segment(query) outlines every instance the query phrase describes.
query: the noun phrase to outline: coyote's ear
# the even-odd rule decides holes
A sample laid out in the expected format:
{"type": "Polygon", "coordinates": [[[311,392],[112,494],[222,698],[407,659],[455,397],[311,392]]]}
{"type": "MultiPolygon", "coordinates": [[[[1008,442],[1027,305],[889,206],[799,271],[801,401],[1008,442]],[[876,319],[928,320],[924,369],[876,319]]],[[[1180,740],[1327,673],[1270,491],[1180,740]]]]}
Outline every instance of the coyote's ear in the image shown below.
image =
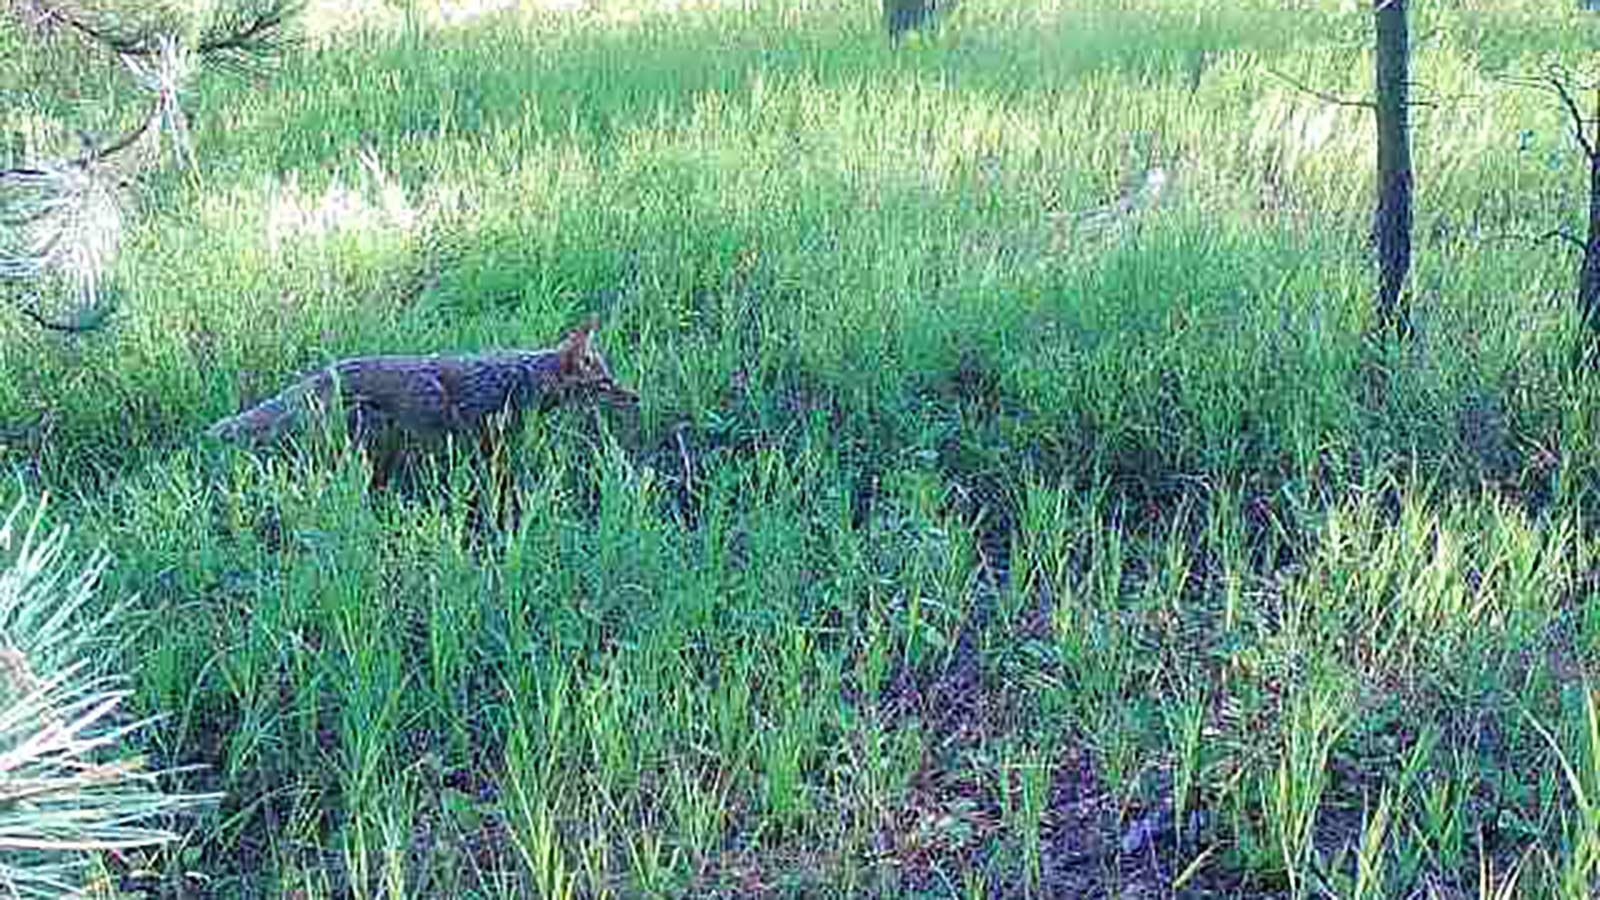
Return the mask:
{"type": "Polygon", "coordinates": [[[591,315],[582,324],[568,333],[557,347],[563,368],[571,368],[580,359],[589,353],[589,343],[594,332],[598,329],[599,321],[597,316],[591,315]]]}

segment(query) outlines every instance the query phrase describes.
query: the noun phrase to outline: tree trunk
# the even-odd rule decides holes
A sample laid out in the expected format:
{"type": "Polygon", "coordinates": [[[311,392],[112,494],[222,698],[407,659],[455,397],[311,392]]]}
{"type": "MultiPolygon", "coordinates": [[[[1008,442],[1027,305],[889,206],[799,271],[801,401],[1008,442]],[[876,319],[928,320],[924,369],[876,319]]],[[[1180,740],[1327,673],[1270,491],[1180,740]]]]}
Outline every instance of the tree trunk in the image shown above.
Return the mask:
{"type": "Polygon", "coordinates": [[[936,12],[939,4],[936,0],[883,0],[882,4],[885,27],[892,41],[898,42],[907,31],[922,28],[936,12]]]}
{"type": "MultiPolygon", "coordinates": [[[[1588,227],[1577,295],[1578,307],[1584,330],[1579,340],[1585,346],[1583,358],[1592,365],[1600,362],[1600,145],[1589,154],[1590,175],[1588,227]]],[[[1596,90],[1596,110],[1600,112],[1600,90],[1596,90]]],[[[1584,123],[1574,122],[1574,127],[1582,129],[1584,123]]]]}
{"type": "Polygon", "coordinates": [[[1376,35],[1377,207],[1374,227],[1380,266],[1378,309],[1380,323],[1405,335],[1410,330],[1409,303],[1403,292],[1411,258],[1412,182],[1408,118],[1408,37],[1405,0],[1374,0],[1376,35]]]}

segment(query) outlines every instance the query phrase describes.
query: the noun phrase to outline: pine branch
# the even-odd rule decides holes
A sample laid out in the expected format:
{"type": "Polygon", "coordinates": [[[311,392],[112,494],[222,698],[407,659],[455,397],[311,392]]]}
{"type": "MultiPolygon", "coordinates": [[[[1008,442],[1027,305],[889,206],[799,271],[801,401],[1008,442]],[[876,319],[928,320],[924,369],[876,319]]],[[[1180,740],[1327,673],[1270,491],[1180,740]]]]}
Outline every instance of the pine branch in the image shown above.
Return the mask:
{"type": "Polygon", "coordinates": [[[108,305],[87,307],[79,312],[75,321],[57,321],[49,319],[32,306],[19,306],[21,314],[43,329],[56,332],[77,335],[87,334],[103,329],[110,319],[115,307],[108,305]]]}
{"type": "Polygon", "coordinates": [[[46,314],[36,293],[32,301],[12,303],[24,317],[47,330],[77,334],[98,330],[109,320],[112,309],[99,298],[102,277],[116,253],[122,232],[121,185],[92,154],[81,159],[0,172],[0,279],[37,282],[53,286],[51,292],[73,297],[66,311],[46,314]]]}
{"type": "Polygon", "coordinates": [[[197,48],[201,56],[227,68],[250,73],[275,65],[284,50],[296,43],[296,37],[291,34],[291,24],[303,9],[305,0],[247,0],[224,12],[218,20],[204,32],[197,48]]]}
{"type": "MultiPolygon", "coordinates": [[[[1595,120],[1583,114],[1573,94],[1574,84],[1577,80],[1570,72],[1560,66],[1551,66],[1540,76],[1515,75],[1502,77],[1505,82],[1513,85],[1543,91],[1554,95],[1567,114],[1573,138],[1588,159],[1594,160],[1600,149],[1588,133],[1595,120]]],[[[1590,85],[1577,85],[1577,90],[1593,90],[1600,86],[1590,85]]]]}
{"type": "Polygon", "coordinates": [[[221,9],[199,28],[191,47],[179,34],[196,34],[168,16],[145,14],[143,21],[120,20],[115,8],[94,9],[70,0],[0,0],[0,12],[12,11],[39,27],[64,29],[90,45],[115,54],[139,84],[153,95],[151,108],[137,127],[104,145],[87,138],[79,157],[0,170],[0,278],[33,280],[64,275],[76,283],[77,309],[68,317],[44,315],[36,302],[22,307],[22,314],[42,328],[76,334],[100,328],[111,312],[99,302],[99,282],[117,250],[122,227],[121,196],[126,186],[155,162],[166,136],[170,138],[174,158],[198,180],[198,169],[182,99],[200,60],[213,60],[219,65],[247,75],[272,67],[292,40],[289,28],[306,0],[222,0],[221,9]]]}
{"type": "Polygon", "coordinates": [[[121,183],[101,171],[97,159],[50,163],[34,168],[0,171],[0,277],[33,278],[52,273],[74,274],[92,281],[110,262],[119,241],[122,222],[121,183]]]}
{"type": "Polygon", "coordinates": [[[1582,149],[1586,157],[1591,160],[1596,159],[1597,151],[1595,145],[1587,133],[1588,121],[1580,110],[1575,99],[1567,88],[1567,83],[1553,73],[1549,78],[1550,89],[1555,93],[1568,113],[1573,136],[1582,149]]]}
{"type": "Polygon", "coordinates": [[[97,611],[95,589],[108,560],[100,554],[77,566],[67,555],[65,531],[44,529],[42,503],[27,517],[30,504],[19,502],[0,522],[0,878],[11,897],[79,896],[89,851],[156,845],[173,840],[177,835],[162,825],[172,814],[216,798],[174,795],[161,791],[139,759],[116,752],[128,736],[149,724],[148,720],[129,723],[118,709],[128,694],[116,678],[99,672],[106,641],[124,606],[97,611]]]}
{"type": "Polygon", "coordinates": [[[1563,228],[1555,228],[1538,235],[1532,235],[1513,233],[1502,233],[1489,236],[1491,240],[1526,242],[1536,244],[1542,244],[1553,241],[1560,241],[1577,248],[1580,252],[1587,248],[1585,242],[1575,235],[1563,228]]]}
{"type": "Polygon", "coordinates": [[[1353,107],[1367,109],[1375,109],[1376,105],[1372,100],[1354,99],[1337,96],[1311,87],[1302,82],[1274,69],[1266,68],[1267,73],[1286,83],[1291,87],[1301,92],[1330,104],[1345,107],[1353,107]]]}
{"type": "Polygon", "coordinates": [[[139,126],[103,145],[84,134],[82,153],[71,158],[0,171],[0,278],[53,281],[63,276],[74,284],[76,299],[65,313],[46,314],[38,301],[17,305],[22,315],[44,329],[77,335],[100,329],[109,319],[113,309],[100,301],[100,282],[120,246],[125,187],[157,160],[163,134],[171,135],[174,156],[192,172],[198,171],[180,98],[192,70],[191,55],[184,52],[174,37],[158,36],[159,56],[149,60],[121,57],[137,81],[154,95],[151,108],[139,126]]]}
{"type": "MultiPolygon", "coordinates": [[[[203,57],[216,60],[221,67],[246,72],[271,67],[293,40],[289,32],[293,21],[304,8],[305,0],[232,0],[203,28],[195,49],[203,57]]],[[[93,11],[63,0],[29,0],[29,11],[37,27],[65,29],[86,43],[124,58],[149,59],[163,54],[161,36],[181,31],[174,22],[149,21],[129,26],[117,22],[114,12],[93,11]]]]}
{"type": "Polygon", "coordinates": [[[68,0],[23,0],[16,11],[37,31],[64,30],[74,35],[87,44],[118,54],[143,52],[140,32],[122,30],[117,27],[114,16],[103,11],[90,10],[68,0]]]}

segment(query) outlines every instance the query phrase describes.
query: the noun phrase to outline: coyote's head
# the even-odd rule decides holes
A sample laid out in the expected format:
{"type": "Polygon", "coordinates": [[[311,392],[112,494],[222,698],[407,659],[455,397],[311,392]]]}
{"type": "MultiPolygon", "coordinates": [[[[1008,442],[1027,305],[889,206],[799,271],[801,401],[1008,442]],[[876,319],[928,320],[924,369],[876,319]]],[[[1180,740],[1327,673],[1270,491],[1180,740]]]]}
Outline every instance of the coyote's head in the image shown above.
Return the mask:
{"type": "Polygon", "coordinates": [[[632,405],[638,402],[638,395],[619,384],[613,376],[605,359],[593,342],[593,336],[598,327],[598,317],[591,316],[583,325],[571,331],[556,348],[563,391],[589,397],[615,405],[632,405]]]}

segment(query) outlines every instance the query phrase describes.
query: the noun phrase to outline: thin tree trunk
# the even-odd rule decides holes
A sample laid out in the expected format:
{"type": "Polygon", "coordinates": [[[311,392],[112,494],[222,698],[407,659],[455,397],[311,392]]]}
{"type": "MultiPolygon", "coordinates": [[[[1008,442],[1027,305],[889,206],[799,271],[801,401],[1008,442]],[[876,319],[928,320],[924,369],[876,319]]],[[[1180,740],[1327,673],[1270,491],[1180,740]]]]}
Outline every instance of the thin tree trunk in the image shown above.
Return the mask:
{"type": "MultiPolygon", "coordinates": [[[[1586,346],[1584,356],[1591,363],[1600,362],[1597,358],[1600,354],[1600,146],[1590,145],[1594,148],[1589,154],[1590,171],[1588,228],[1577,296],[1578,307],[1585,333],[1580,339],[1586,346]]],[[[1600,89],[1596,89],[1596,112],[1600,114],[1600,89]]],[[[1575,122],[1574,127],[1583,129],[1583,122],[1575,122]]]]}
{"type": "Polygon", "coordinates": [[[936,0],[883,0],[882,6],[885,26],[892,41],[898,42],[907,31],[922,28],[935,13],[939,4],[936,0]]]}
{"type": "Polygon", "coordinates": [[[1403,333],[1410,331],[1409,310],[1404,288],[1411,260],[1412,194],[1413,185],[1408,122],[1408,68],[1409,46],[1405,0],[1374,0],[1376,33],[1377,199],[1375,230],[1380,267],[1378,309],[1381,324],[1403,333]]]}

